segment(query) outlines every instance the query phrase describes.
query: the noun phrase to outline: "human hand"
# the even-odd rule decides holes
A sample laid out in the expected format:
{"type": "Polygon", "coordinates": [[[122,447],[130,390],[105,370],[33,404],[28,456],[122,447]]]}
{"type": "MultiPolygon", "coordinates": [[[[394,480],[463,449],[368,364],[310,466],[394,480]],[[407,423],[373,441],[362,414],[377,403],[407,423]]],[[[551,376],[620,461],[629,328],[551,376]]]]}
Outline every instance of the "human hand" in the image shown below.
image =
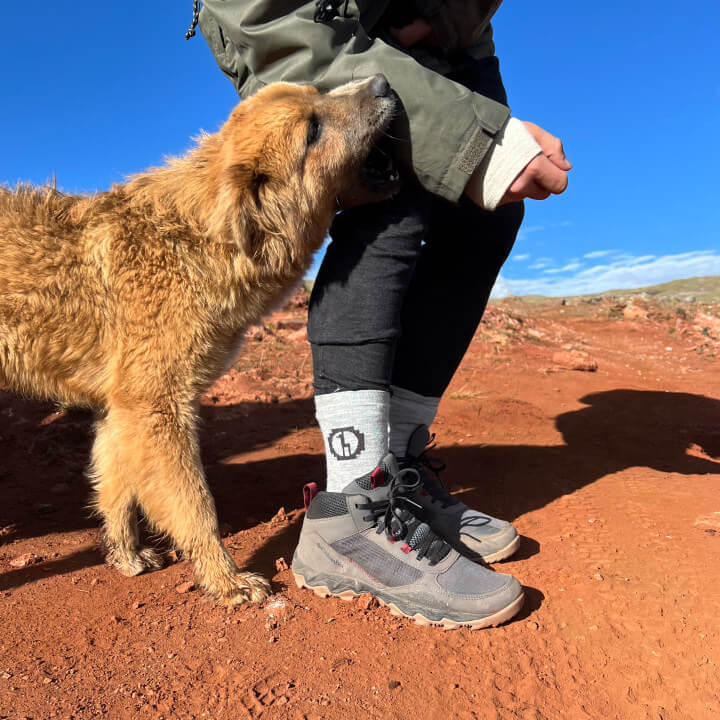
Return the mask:
{"type": "Polygon", "coordinates": [[[417,18],[410,23],[400,28],[391,27],[390,32],[396,41],[404,47],[409,47],[422,42],[426,44],[437,44],[435,38],[432,26],[424,18],[417,18]]]}
{"type": "Polygon", "coordinates": [[[498,205],[514,202],[527,198],[539,200],[544,200],[551,194],[560,194],[566,190],[568,182],[567,172],[573,167],[565,156],[561,141],[537,125],[531,122],[522,121],[526,128],[541,148],[542,152],[534,157],[512,183],[498,205]]]}

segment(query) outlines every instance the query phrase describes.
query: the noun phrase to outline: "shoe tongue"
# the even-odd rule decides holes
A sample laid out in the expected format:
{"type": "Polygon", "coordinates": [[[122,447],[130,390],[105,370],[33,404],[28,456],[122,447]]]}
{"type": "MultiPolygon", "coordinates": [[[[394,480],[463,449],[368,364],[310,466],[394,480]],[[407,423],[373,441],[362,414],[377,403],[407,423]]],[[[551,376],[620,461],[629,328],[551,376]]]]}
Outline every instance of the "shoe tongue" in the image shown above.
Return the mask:
{"type": "Polygon", "coordinates": [[[373,490],[388,486],[390,481],[399,471],[398,463],[395,457],[392,453],[388,453],[380,462],[374,470],[367,474],[350,482],[342,491],[346,494],[366,494],[373,490]]]}
{"type": "Polygon", "coordinates": [[[406,456],[410,458],[416,458],[423,454],[430,440],[430,435],[428,426],[424,425],[418,425],[410,436],[407,447],[406,456]]]}

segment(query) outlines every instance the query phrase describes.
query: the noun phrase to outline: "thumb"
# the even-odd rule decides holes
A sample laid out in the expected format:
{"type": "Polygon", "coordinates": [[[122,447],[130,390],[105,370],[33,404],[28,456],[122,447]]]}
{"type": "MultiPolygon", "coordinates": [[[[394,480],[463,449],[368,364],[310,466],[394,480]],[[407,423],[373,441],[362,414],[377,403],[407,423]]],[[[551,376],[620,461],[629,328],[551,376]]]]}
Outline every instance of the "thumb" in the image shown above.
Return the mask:
{"type": "Polygon", "coordinates": [[[535,183],[549,192],[555,194],[560,194],[566,190],[568,183],[567,173],[561,169],[544,155],[538,155],[532,162],[532,173],[535,183]]]}
{"type": "Polygon", "coordinates": [[[566,171],[570,170],[572,166],[565,155],[562,142],[556,137],[534,123],[526,121],[522,121],[526,128],[540,146],[545,156],[550,159],[553,164],[560,169],[566,171]]]}

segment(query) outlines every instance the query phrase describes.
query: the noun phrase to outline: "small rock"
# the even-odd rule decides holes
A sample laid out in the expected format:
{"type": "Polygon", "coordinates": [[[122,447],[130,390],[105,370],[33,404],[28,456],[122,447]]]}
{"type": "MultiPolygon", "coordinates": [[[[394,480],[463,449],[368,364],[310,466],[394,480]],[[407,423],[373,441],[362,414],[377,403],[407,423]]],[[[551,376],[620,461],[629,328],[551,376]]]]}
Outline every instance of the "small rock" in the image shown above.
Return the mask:
{"type": "Polygon", "coordinates": [[[280,557],[276,559],[275,563],[276,571],[281,572],[289,569],[288,564],[284,557],[280,557]]]}
{"type": "Polygon", "coordinates": [[[537,630],[539,627],[538,623],[533,621],[529,621],[526,625],[527,628],[531,630],[537,630]]]}
{"type": "Polygon", "coordinates": [[[176,592],[183,594],[188,593],[194,590],[195,586],[194,582],[190,581],[186,581],[177,585],[175,588],[176,592]]]}
{"type": "Polygon", "coordinates": [[[134,603],[133,604],[133,609],[138,609],[142,608],[145,604],[146,603],[140,602],[139,601],[134,603]]]}
{"type": "Polygon", "coordinates": [[[599,363],[587,353],[577,350],[570,351],[559,351],[554,354],[552,359],[553,363],[567,369],[580,371],[593,372],[597,370],[599,363]]]}
{"type": "Polygon", "coordinates": [[[278,321],[277,326],[277,330],[297,330],[305,327],[306,323],[305,319],[302,317],[295,318],[288,318],[278,321]]]}
{"type": "Polygon", "coordinates": [[[24,553],[10,560],[11,567],[18,568],[23,568],[36,563],[41,562],[42,558],[38,557],[31,553],[24,553]]]}
{"type": "Polygon", "coordinates": [[[269,617],[275,620],[286,620],[293,614],[294,606],[287,597],[280,593],[273,596],[266,601],[264,608],[269,617]]]}
{"type": "Polygon", "coordinates": [[[4,525],[0,527],[0,537],[7,537],[11,535],[17,531],[17,524],[10,524],[8,525],[4,525]]]}
{"type": "Polygon", "coordinates": [[[280,508],[270,522],[273,523],[283,523],[287,521],[287,514],[284,507],[280,507],[280,508]]]}
{"type": "Polygon", "coordinates": [[[379,607],[379,601],[373,595],[365,594],[360,598],[358,602],[358,606],[365,610],[370,610],[379,607]]]}
{"type": "Polygon", "coordinates": [[[622,310],[623,317],[627,319],[645,320],[648,319],[648,312],[645,308],[633,301],[632,301],[622,310]]]}
{"type": "Polygon", "coordinates": [[[604,579],[603,575],[599,573],[595,573],[593,576],[594,579],[598,581],[603,581],[604,579]]]}
{"type": "Polygon", "coordinates": [[[2,674],[2,678],[5,679],[10,679],[12,678],[12,674],[8,672],[3,672],[2,674]]]}
{"type": "Polygon", "coordinates": [[[390,680],[388,683],[388,687],[391,691],[392,690],[396,689],[401,686],[400,682],[396,680],[390,680]]]}

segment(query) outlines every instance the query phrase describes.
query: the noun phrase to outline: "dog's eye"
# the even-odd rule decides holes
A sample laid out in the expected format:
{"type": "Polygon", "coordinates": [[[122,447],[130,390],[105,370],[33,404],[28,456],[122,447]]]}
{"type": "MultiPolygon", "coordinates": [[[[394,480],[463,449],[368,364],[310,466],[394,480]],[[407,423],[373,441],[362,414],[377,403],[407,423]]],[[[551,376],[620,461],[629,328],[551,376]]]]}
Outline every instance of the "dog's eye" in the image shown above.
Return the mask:
{"type": "Polygon", "coordinates": [[[317,141],[320,136],[321,132],[321,124],[317,116],[313,115],[310,119],[308,126],[306,142],[308,147],[312,145],[317,141]]]}

